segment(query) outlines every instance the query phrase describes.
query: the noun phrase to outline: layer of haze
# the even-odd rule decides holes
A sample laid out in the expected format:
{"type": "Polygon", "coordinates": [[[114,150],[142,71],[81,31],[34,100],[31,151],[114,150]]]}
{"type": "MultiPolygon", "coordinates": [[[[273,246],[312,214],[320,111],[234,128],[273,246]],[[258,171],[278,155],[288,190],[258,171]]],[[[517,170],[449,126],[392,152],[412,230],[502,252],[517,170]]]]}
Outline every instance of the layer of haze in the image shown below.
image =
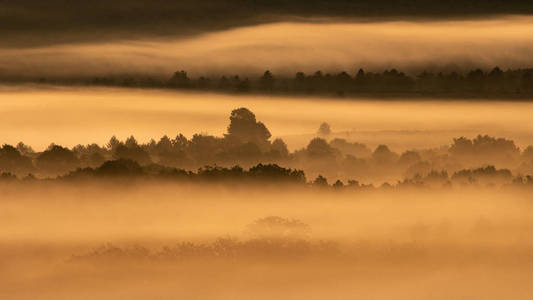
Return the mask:
{"type": "Polygon", "coordinates": [[[19,86],[0,88],[0,143],[16,144],[21,141],[39,150],[46,148],[52,142],[66,146],[92,143],[105,144],[113,134],[122,140],[133,134],[140,142],[146,142],[151,138],[158,139],[165,134],[172,138],[181,133],[189,137],[196,133],[206,133],[219,136],[226,132],[231,110],[240,107],[247,107],[255,113],[258,119],[266,124],[273,136],[284,138],[291,149],[304,147],[314,136],[321,122],[329,122],[336,136],[349,140],[366,143],[372,147],[381,144],[388,144],[395,151],[416,148],[434,147],[451,144],[452,138],[462,136],[473,137],[480,133],[514,139],[520,147],[533,144],[532,126],[529,121],[533,111],[533,104],[521,102],[410,101],[406,100],[382,101],[360,99],[356,101],[314,98],[310,99],[279,97],[238,96],[151,90],[97,88],[93,89],[59,88],[44,86],[19,86]]]}
{"type": "Polygon", "coordinates": [[[497,65],[501,68],[513,68],[533,66],[533,37],[530,33],[533,27],[533,17],[501,17],[497,19],[452,21],[402,21],[358,23],[330,23],[326,21],[311,23],[279,23],[246,27],[202,35],[186,39],[150,39],[113,41],[102,43],[83,43],[31,48],[0,48],[0,77],[7,78],[72,77],[117,74],[141,74],[168,77],[178,69],[185,69],[194,75],[217,74],[239,74],[257,75],[267,69],[292,75],[297,71],[313,72],[319,69],[326,71],[348,70],[352,73],[359,67],[379,71],[393,67],[412,72],[428,68],[442,68],[463,70],[475,67],[491,68],[497,65]]]}
{"type": "MultiPolygon", "coordinates": [[[[0,186],[0,299],[282,299],[525,299],[531,299],[533,214],[529,191],[500,190],[493,188],[379,192],[323,191],[307,187],[231,187],[129,182],[124,185],[85,182],[73,184],[23,181],[0,186]],[[324,254],[308,259],[300,257],[279,257],[270,259],[210,258],[145,261],[70,261],[71,255],[82,255],[108,242],[125,248],[136,244],[154,251],[181,241],[210,242],[223,235],[246,239],[245,225],[268,215],[300,220],[312,227],[310,242],[329,241],[338,245],[342,256],[324,254]]],[[[533,103],[500,101],[397,100],[393,101],[222,95],[173,91],[16,85],[0,87],[0,144],[22,141],[40,151],[52,142],[66,146],[91,143],[105,144],[113,134],[121,140],[132,134],[141,142],[167,135],[205,133],[221,136],[226,130],[232,109],[247,106],[269,129],[275,137],[282,137],[292,150],[305,146],[325,120],[333,127],[333,136],[370,145],[387,144],[395,151],[451,144],[452,137],[486,134],[514,139],[520,147],[533,143],[533,103]]],[[[510,17],[490,20],[413,22],[333,23],[281,23],[233,29],[186,39],[111,40],[105,43],[68,44],[44,47],[0,49],[0,77],[11,79],[23,78],[95,76],[113,74],[141,74],[168,77],[178,69],[184,69],[194,76],[221,73],[258,75],[267,68],[279,73],[346,70],[353,73],[359,67],[376,71],[392,67],[414,72],[422,68],[523,67],[533,66],[533,17],[510,17]]]]}
{"type": "Polygon", "coordinates": [[[254,188],[228,189],[213,186],[131,185],[126,188],[83,184],[62,186],[53,184],[29,186],[23,189],[3,186],[0,207],[0,242],[0,295],[4,299],[63,299],[177,299],[345,299],[355,295],[369,299],[529,299],[531,292],[530,278],[533,272],[531,257],[531,237],[533,230],[531,203],[527,194],[481,190],[430,193],[426,191],[419,193],[322,193],[315,190],[254,188]],[[147,261],[117,257],[108,261],[71,262],[69,257],[87,253],[105,243],[111,242],[120,247],[139,245],[153,250],[182,241],[202,242],[229,235],[242,239],[246,238],[245,226],[255,220],[268,216],[278,216],[297,219],[311,226],[311,241],[331,241],[339,245],[342,255],[324,254],[310,258],[298,257],[254,259],[234,258],[164,258],[158,261],[147,261]]]}

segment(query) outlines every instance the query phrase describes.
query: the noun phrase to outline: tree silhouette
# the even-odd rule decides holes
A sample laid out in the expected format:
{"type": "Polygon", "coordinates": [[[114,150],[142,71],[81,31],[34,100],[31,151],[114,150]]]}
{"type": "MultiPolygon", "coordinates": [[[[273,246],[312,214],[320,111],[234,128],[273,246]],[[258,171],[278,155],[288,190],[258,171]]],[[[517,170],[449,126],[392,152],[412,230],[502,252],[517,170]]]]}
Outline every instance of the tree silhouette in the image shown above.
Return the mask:
{"type": "Polygon", "coordinates": [[[170,79],[167,84],[172,87],[181,88],[187,88],[191,87],[191,81],[188,77],[186,72],[182,70],[174,73],[174,74],[170,79]]]}
{"type": "Polygon", "coordinates": [[[108,177],[121,177],[128,176],[126,177],[135,176],[139,176],[144,174],[142,167],[135,161],[127,159],[118,159],[120,160],[108,161],[94,171],[97,176],[108,177]]]}
{"type": "Polygon", "coordinates": [[[421,160],[421,157],[419,153],[414,151],[407,151],[403,153],[398,160],[398,163],[404,165],[411,165],[421,160]]]}
{"type": "Polygon", "coordinates": [[[33,167],[31,158],[24,156],[14,147],[10,145],[4,144],[0,150],[0,171],[18,174],[27,173],[31,171],[33,167]]]}
{"type": "Polygon", "coordinates": [[[36,159],[36,164],[38,168],[48,173],[57,174],[63,174],[78,167],[80,162],[79,160],[72,151],[66,148],[56,145],[52,144],[48,149],[39,155],[36,159]]]}
{"type": "Polygon", "coordinates": [[[254,114],[248,108],[239,108],[231,111],[230,122],[227,131],[228,132],[225,136],[230,139],[243,143],[251,142],[256,144],[262,150],[266,150],[270,145],[269,140],[271,136],[270,132],[262,122],[258,122],[254,114]]]}
{"type": "Polygon", "coordinates": [[[272,92],[274,89],[274,85],[275,81],[273,76],[271,72],[268,70],[264,72],[264,73],[262,76],[259,81],[261,89],[268,92],[272,92]]]}
{"type": "Polygon", "coordinates": [[[321,175],[318,175],[313,182],[313,186],[320,187],[328,187],[328,182],[326,178],[321,175]]]}
{"type": "Polygon", "coordinates": [[[142,149],[138,144],[136,140],[133,136],[130,136],[124,144],[119,144],[113,152],[113,157],[117,159],[132,160],[144,165],[151,163],[151,159],[149,153],[142,149]]]}
{"type": "Polygon", "coordinates": [[[271,151],[273,152],[276,157],[281,158],[287,158],[289,155],[289,151],[286,143],[280,138],[276,138],[272,143],[271,147],[271,151]]]}
{"type": "Polygon", "coordinates": [[[328,144],[327,141],[321,138],[315,138],[311,140],[306,149],[307,154],[310,158],[317,159],[323,159],[334,158],[336,154],[336,153],[335,149],[328,144]]]}
{"type": "Polygon", "coordinates": [[[389,149],[386,145],[379,145],[374,151],[372,154],[372,159],[379,164],[390,164],[395,162],[397,158],[397,155],[391,151],[389,149]]]}
{"type": "Polygon", "coordinates": [[[332,140],[331,140],[329,144],[334,148],[339,150],[345,155],[351,155],[357,157],[367,157],[371,155],[371,150],[365,145],[361,143],[353,142],[352,143],[340,138],[336,138],[332,140]]]}
{"type": "Polygon", "coordinates": [[[320,126],[318,130],[318,135],[324,137],[326,137],[330,135],[331,133],[331,129],[329,124],[325,122],[323,122],[320,126]]]}

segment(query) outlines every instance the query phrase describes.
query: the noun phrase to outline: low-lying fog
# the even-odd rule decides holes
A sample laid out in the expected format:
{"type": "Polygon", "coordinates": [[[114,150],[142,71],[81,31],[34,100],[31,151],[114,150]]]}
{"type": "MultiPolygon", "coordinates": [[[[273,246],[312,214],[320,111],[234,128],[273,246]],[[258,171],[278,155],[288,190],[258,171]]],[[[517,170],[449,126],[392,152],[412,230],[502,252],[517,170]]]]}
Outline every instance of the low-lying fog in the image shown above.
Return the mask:
{"type": "Polygon", "coordinates": [[[336,136],[352,141],[365,143],[372,148],[379,144],[387,144],[395,151],[402,151],[406,149],[434,147],[451,144],[452,138],[462,136],[473,137],[481,133],[513,139],[520,147],[533,144],[532,126],[530,119],[533,112],[533,103],[484,101],[469,102],[440,100],[416,101],[403,100],[385,101],[363,99],[347,100],[315,98],[311,99],[281,97],[239,96],[152,90],[94,88],[62,88],[42,86],[12,86],[0,88],[0,143],[15,144],[22,141],[38,150],[46,148],[52,142],[70,147],[80,143],[85,144],[92,143],[105,144],[113,134],[122,140],[133,134],[141,143],[153,138],[158,139],[165,134],[173,138],[180,132],[189,137],[195,133],[207,133],[221,136],[226,130],[231,110],[240,107],[247,107],[268,127],[274,137],[282,137],[292,150],[305,146],[316,133],[319,126],[324,121],[330,124],[336,136]]]}
{"type": "Polygon", "coordinates": [[[311,238],[316,239],[332,239],[337,241],[374,240],[409,241],[413,239],[430,240],[434,242],[445,242],[449,238],[459,242],[529,243],[525,237],[533,235],[533,202],[529,201],[527,190],[458,187],[452,190],[391,191],[331,191],[302,186],[298,187],[267,185],[263,187],[238,185],[231,187],[213,183],[197,184],[130,182],[122,185],[112,181],[108,184],[84,182],[75,183],[45,182],[38,183],[2,184],[0,208],[2,213],[0,239],[4,242],[24,242],[40,243],[69,241],[73,243],[125,242],[146,241],[150,242],[176,240],[199,241],[212,239],[226,235],[241,237],[245,234],[245,226],[257,219],[269,216],[279,216],[291,219],[297,219],[311,226],[311,238]],[[469,236],[477,226],[491,228],[490,235],[469,236]]]}
{"type": "Polygon", "coordinates": [[[343,299],[359,296],[369,299],[528,299],[531,294],[533,215],[528,195],[510,191],[502,192],[488,189],[441,192],[383,192],[369,193],[320,191],[303,188],[278,190],[269,188],[234,188],[144,184],[127,186],[65,185],[49,183],[30,185],[23,189],[3,185],[0,206],[0,296],[4,299],[58,299],[180,299],[343,299]],[[247,256],[220,256],[205,253],[206,249],[182,245],[186,252],[172,252],[177,242],[211,243],[218,237],[230,236],[246,241],[248,224],[269,216],[296,219],[308,225],[311,229],[303,248],[289,244],[279,248],[271,244],[263,244],[278,252],[270,253],[262,248],[246,248],[247,256]],[[106,243],[112,243],[105,255],[85,256],[106,243]],[[335,251],[322,247],[319,241],[333,243],[335,251]],[[319,251],[309,257],[308,251],[320,247],[319,251]],[[144,248],[155,256],[146,256],[144,248]],[[132,250],[125,252],[112,247],[132,250]]]}
{"type": "Polygon", "coordinates": [[[354,73],[359,67],[380,72],[387,68],[398,68],[405,71],[419,71],[426,68],[443,68],[468,70],[474,67],[492,68],[498,65],[501,69],[533,66],[533,37],[530,33],[533,23],[532,17],[514,17],[510,16],[483,20],[437,21],[402,21],[355,23],[331,23],[326,20],[318,22],[282,23],[245,27],[197,36],[186,39],[150,39],[70,44],[31,48],[0,48],[0,76],[9,78],[26,77],[34,78],[60,76],[64,77],[81,76],[93,76],[107,74],[139,73],[169,77],[178,69],[184,69],[194,76],[215,73],[234,73],[258,75],[268,68],[276,73],[283,72],[293,75],[296,71],[313,72],[319,69],[323,71],[347,71],[354,73]]]}
{"type": "MultiPolygon", "coordinates": [[[[533,267],[533,209],[529,190],[530,178],[515,185],[455,185],[436,190],[429,187],[362,189],[322,188],[304,184],[291,186],[265,182],[245,184],[236,181],[173,183],[130,177],[76,180],[32,180],[32,176],[10,181],[8,177],[0,183],[0,300],[140,299],[421,299],[441,300],[458,299],[531,299],[533,267]]],[[[80,144],[106,144],[113,135],[123,140],[132,135],[141,143],[168,135],[206,133],[221,136],[227,131],[231,110],[248,107],[276,138],[281,136],[292,150],[306,146],[324,121],[334,130],[328,139],[337,137],[366,144],[371,150],[381,143],[398,153],[411,149],[449,145],[455,137],[483,134],[513,140],[520,148],[533,144],[533,102],[400,99],[395,100],[279,97],[203,93],[148,89],[65,87],[42,85],[0,85],[0,144],[16,144],[21,141],[39,151],[54,143],[70,147],[80,144]]],[[[69,44],[30,48],[0,48],[0,77],[4,79],[89,76],[136,73],[167,78],[176,70],[185,69],[193,76],[236,73],[255,76],[267,69],[280,73],[347,70],[353,74],[358,67],[379,71],[392,67],[414,73],[422,68],[461,69],[476,67],[526,68],[533,65],[533,17],[502,17],[488,20],[339,23],[318,22],[282,23],[239,28],[179,40],[172,38],[69,44]]],[[[522,153],[512,145],[514,153],[518,156],[522,153]]]]}

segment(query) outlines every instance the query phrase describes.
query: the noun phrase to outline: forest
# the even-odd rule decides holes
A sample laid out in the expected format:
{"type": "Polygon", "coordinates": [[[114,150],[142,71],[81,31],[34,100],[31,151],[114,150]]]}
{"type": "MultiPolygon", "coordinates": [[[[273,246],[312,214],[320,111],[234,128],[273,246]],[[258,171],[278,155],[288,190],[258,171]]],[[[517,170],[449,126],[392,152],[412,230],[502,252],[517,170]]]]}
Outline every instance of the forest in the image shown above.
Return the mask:
{"type": "Polygon", "coordinates": [[[243,94],[292,95],[309,96],[366,97],[405,97],[422,98],[433,97],[467,99],[530,99],[533,95],[533,69],[529,68],[501,70],[498,66],[489,70],[475,69],[467,72],[423,71],[416,75],[411,75],[393,68],[382,72],[366,72],[361,68],[351,74],[344,71],[337,73],[325,73],[319,70],[311,74],[298,72],[292,77],[281,74],[277,75],[268,70],[260,76],[253,77],[242,75],[200,76],[192,79],[185,70],[175,72],[169,79],[165,80],[156,77],[137,75],[121,75],[99,76],[90,78],[76,77],[66,79],[62,78],[4,79],[5,82],[22,82],[44,83],[62,85],[105,86],[147,88],[159,88],[243,94]]]}
{"type": "Polygon", "coordinates": [[[173,139],[165,135],[157,141],[153,139],[146,143],[140,143],[132,136],[122,141],[113,136],[105,146],[95,144],[78,145],[70,149],[53,143],[44,151],[37,152],[22,142],[14,146],[5,144],[0,149],[0,169],[2,181],[53,180],[70,181],[94,179],[107,180],[128,178],[185,182],[214,182],[252,184],[268,182],[341,188],[436,187],[442,188],[469,185],[482,186],[533,185],[533,145],[520,150],[512,140],[481,135],[471,139],[464,137],[455,138],[451,144],[432,149],[415,149],[397,153],[385,145],[378,145],[374,150],[361,143],[351,142],[341,138],[330,138],[331,128],[325,121],[318,129],[315,137],[303,148],[291,152],[281,138],[274,139],[265,124],[257,120],[254,113],[245,107],[231,111],[227,133],[220,137],[197,133],[190,139],[179,133],[173,139]]]}

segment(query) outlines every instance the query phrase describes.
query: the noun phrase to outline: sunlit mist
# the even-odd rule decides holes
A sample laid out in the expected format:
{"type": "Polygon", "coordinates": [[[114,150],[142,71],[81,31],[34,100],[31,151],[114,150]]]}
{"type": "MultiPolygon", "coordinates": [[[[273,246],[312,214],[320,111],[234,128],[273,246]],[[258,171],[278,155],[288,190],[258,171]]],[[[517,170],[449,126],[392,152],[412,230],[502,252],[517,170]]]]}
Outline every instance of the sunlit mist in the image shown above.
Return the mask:
{"type": "Polygon", "coordinates": [[[323,121],[329,122],[340,137],[373,145],[387,143],[397,150],[425,147],[435,147],[451,143],[452,138],[464,135],[471,137],[481,133],[512,138],[521,146],[533,144],[533,135],[528,121],[533,110],[533,103],[494,101],[488,102],[476,102],[441,100],[416,101],[402,100],[366,100],[350,101],[321,98],[310,99],[300,98],[249,96],[231,96],[212,94],[171,92],[152,90],[122,89],[93,89],[59,88],[40,86],[23,86],[19,88],[4,87],[0,93],[0,110],[4,116],[0,120],[0,142],[14,144],[22,141],[40,150],[53,143],[69,146],[92,143],[105,144],[113,134],[122,139],[132,135],[143,142],[166,135],[173,137],[180,133],[190,137],[196,133],[205,133],[222,136],[228,125],[228,116],[232,109],[243,106],[252,109],[271,131],[274,136],[283,137],[292,149],[305,146],[323,121]]]}
{"type": "Polygon", "coordinates": [[[506,17],[486,20],[435,21],[402,21],[355,23],[330,23],[326,21],[311,23],[279,23],[240,28],[183,39],[166,38],[116,41],[101,43],[82,43],[24,49],[0,49],[0,75],[5,77],[68,76],[88,76],[130,73],[168,76],[178,69],[184,69],[194,74],[233,73],[258,74],[268,68],[277,72],[292,73],[296,70],[310,72],[318,70],[335,71],[343,70],[354,72],[360,67],[372,70],[380,70],[393,67],[409,70],[418,70],[430,68],[445,68],[453,70],[462,70],[474,67],[490,68],[497,65],[503,68],[513,68],[533,65],[533,60],[530,54],[533,48],[533,38],[529,33],[533,25],[531,17],[506,17]]]}
{"type": "Polygon", "coordinates": [[[527,1],[349,0],[280,1],[262,0],[103,1],[0,1],[0,300],[142,300],[146,299],[273,300],[373,299],[378,300],[527,300],[532,299],[533,249],[533,4],[527,1]]]}

